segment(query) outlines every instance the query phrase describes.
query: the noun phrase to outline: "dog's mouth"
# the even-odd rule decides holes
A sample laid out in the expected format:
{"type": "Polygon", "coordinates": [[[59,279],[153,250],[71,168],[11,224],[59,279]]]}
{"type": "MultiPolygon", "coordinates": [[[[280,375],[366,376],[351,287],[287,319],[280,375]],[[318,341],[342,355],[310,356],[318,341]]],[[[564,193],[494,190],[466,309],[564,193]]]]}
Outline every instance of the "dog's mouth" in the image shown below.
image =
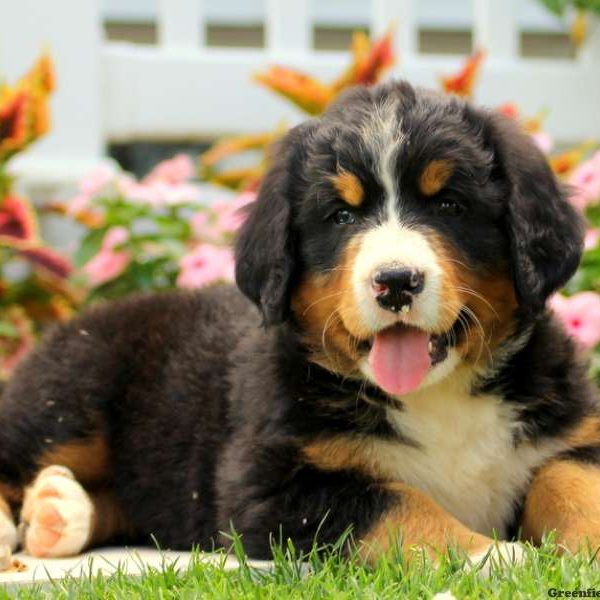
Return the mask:
{"type": "Polygon", "coordinates": [[[458,318],[455,323],[447,332],[440,334],[433,334],[417,327],[399,323],[377,332],[370,340],[363,342],[361,347],[368,355],[368,364],[378,386],[386,392],[393,395],[404,395],[418,388],[432,367],[442,363],[448,356],[449,347],[457,342],[457,329],[460,321],[458,318]]]}

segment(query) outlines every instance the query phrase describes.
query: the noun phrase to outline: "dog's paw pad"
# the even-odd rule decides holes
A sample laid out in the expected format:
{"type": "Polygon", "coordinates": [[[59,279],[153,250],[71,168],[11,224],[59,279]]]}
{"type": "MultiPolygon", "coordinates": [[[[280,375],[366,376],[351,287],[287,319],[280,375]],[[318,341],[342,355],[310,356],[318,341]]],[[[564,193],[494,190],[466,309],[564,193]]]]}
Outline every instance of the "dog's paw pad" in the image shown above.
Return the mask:
{"type": "Polygon", "coordinates": [[[9,547],[11,551],[16,550],[18,536],[17,535],[17,529],[12,517],[0,510],[0,547],[7,546],[9,547]]]}
{"type": "Polygon", "coordinates": [[[509,567],[521,564],[525,561],[526,555],[525,550],[522,544],[513,542],[496,542],[481,552],[469,556],[466,566],[469,569],[476,569],[483,576],[488,578],[493,568],[509,567]]]}
{"type": "Polygon", "coordinates": [[[93,519],[93,505],[88,495],[69,470],[59,466],[52,466],[41,471],[31,487],[26,492],[21,516],[25,549],[33,556],[42,557],[59,557],[77,554],[84,548],[90,536],[93,519]]]}

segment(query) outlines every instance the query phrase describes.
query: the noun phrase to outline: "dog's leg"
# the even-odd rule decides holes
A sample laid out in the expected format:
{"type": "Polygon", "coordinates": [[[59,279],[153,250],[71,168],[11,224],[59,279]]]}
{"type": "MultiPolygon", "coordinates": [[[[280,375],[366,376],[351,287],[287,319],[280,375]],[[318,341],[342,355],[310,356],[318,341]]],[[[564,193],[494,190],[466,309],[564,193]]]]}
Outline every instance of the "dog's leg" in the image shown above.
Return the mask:
{"type": "Polygon", "coordinates": [[[523,537],[540,544],[543,534],[556,529],[557,542],[573,552],[586,548],[588,544],[594,552],[600,545],[600,465],[569,459],[559,459],[551,462],[540,469],[532,482],[525,501],[521,526],[523,537]]]}
{"type": "Polygon", "coordinates": [[[434,561],[439,553],[451,548],[468,557],[470,565],[476,566],[486,557],[488,558],[481,570],[488,572],[491,564],[501,562],[515,563],[523,559],[523,549],[519,544],[497,541],[473,531],[464,525],[438,505],[425,494],[409,486],[401,484],[388,484],[385,489],[395,495],[396,500],[371,526],[361,539],[361,554],[370,562],[375,562],[399,541],[403,551],[409,560],[416,553],[421,554],[426,551],[434,561]]]}
{"type": "MultiPolygon", "coordinates": [[[[309,466],[297,469],[294,476],[288,479],[286,487],[274,495],[258,493],[263,483],[272,481],[263,475],[269,472],[261,466],[260,470],[247,469],[246,473],[261,472],[261,479],[221,479],[219,529],[227,533],[229,523],[240,536],[249,556],[266,559],[272,556],[271,541],[291,539],[297,549],[308,553],[315,544],[319,546],[336,544],[350,527],[361,557],[369,564],[375,564],[396,548],[401,549],[408,560],[419,559],[426,553],[435,561],[451,547],[468,560],[466,566],[480,567],[485,574],[493,563],[514,563],[523,559],[522,545],[499,541],[473,531],[459,521],[424,493],[406,484],[378,481],[373,478],[363,476],[352,470],[322,470],[309,466]]],[[[228,546],[228,536],[223,532],[219,541],[228,546]]]]}
{"type": "Polygon", "coordinates": [[[88,491],[78,482],[70,469],[56,464],[41,470],[32,485],[26,489],[21,515],[24,548],[32,555],[39,557],[59,557],[75,555],[90,546],[99,544],[127,531],[127,524],[118,504],[111,491],[107,489],[88,491]]]}

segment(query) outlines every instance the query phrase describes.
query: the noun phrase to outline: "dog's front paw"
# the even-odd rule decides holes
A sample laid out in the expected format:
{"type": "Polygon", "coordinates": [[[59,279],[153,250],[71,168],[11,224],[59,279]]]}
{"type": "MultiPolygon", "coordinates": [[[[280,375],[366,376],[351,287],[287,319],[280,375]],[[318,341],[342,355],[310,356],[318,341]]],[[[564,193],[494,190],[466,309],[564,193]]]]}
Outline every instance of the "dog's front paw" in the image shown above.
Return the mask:
{"type": "Polygon", "coordinates": [[[21,515],[21,526],[23,530],[23,544],[28,553],[37,557],[61,557],[75,555],[82,551],[90,538],[93,524],[94,510],[93,504],[88,494],[75,479],[72,472],[64,467],[55,465],[43,469],[38,475],[31,487],[26,490],[21,515]]]}
{"type": "Polygon", "coordinates": [[[515,566],[523,563],[526,556],[525,550],[522,544],[515,542],[505,542],[499,541],[492,544],[484,550],[469,556],[465,567],[468,569],[476,569],[483,577],[489,577],[493,568],[498,567],[515,566]]]}

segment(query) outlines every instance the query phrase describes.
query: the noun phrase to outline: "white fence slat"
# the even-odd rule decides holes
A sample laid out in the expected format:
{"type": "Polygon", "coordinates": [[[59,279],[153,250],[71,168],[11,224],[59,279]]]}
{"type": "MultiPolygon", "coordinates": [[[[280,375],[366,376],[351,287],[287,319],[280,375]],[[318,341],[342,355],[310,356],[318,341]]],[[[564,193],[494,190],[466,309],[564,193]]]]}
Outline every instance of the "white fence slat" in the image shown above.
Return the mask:
{"type": "Polygon", "coordinates": [[[266,45],[270,52],[308,52],[312,46],[312,24],[310,18],[310,0],[265,0],[266,13],[265,17],[266,33],[266,45]]]}
{"type": "MultiPolygon", "coordinates": [[[[122,44],[110,44],[105,52],[106,87],[110,94],[104,106],[108,139],[121,141],[135,139],[183,139],[269,130],[278,122],[293,124],[306,117],[287,101],[267,91],[252,80],[252,76],[271,60],[263,51],[216,49],[182,58],[151,47],[133,47],[122,44]],[[171,90],[169,94],[156,94],[157,80],[166,89],[171,90]]],[[[589,69],[567,60],[520,60],[513,63],[505,61],[487,62],[476,88],[476,102],[493,107],[510,100],[517,102],[525,115],[535,114],[544,106],[550,110],[545,125],[550,134],[560,142],[571,143],[592,137],[600,138],[600,78],[590,76],[589,69]],[[555,93],[559,84],[561,93],[555,93]]],[[[463,58],[420,56],[411,61],[400,61],[400,75],[416,85],[439,89],[439,74],[456,72],[463,58]]],[[[347,53],[323,53],[313,52],[285,63],[324,80],[332,80],[349,62],[347,53]]]]}
{"type": "Polygon", "coordinates": [[[474,0],[474,47],[485,49],[490,59],[502,59],[511,60],[517,57],[519,44],[517,18],[517,6],[515,0],[474,0]]]}
{"type": "MultiPolygon", "coordinates": [[[[600,69],[600,17],[592,14],[588,13],[588,22],[587,26],[588,30],[587,37],[584,41],[579,53],[578,61],[587,66],[592,70],[592,74],[596,79],[600,79],[598,73],[600,69]]],[[[600,119],[600,104],[599,102],[598,118],[600,119]]]]}
{"type": "Polygon", "coordinates": [[[205,29],[203,16],[203,0],[158,0],[158,26],[159,42],[163,47],[178,48],[196,48],[205,44],[205,29]]]}
{"type": "Polygon", "coordinates": [[[416,21],[416,8],[414,0],[371,0],[371,25],[370,30],[372,36],[379,37],[393,27],[394,31],[394,45],[401,61],[408,59],[417,53],[418,45],[418,31],[416,21]]]}

